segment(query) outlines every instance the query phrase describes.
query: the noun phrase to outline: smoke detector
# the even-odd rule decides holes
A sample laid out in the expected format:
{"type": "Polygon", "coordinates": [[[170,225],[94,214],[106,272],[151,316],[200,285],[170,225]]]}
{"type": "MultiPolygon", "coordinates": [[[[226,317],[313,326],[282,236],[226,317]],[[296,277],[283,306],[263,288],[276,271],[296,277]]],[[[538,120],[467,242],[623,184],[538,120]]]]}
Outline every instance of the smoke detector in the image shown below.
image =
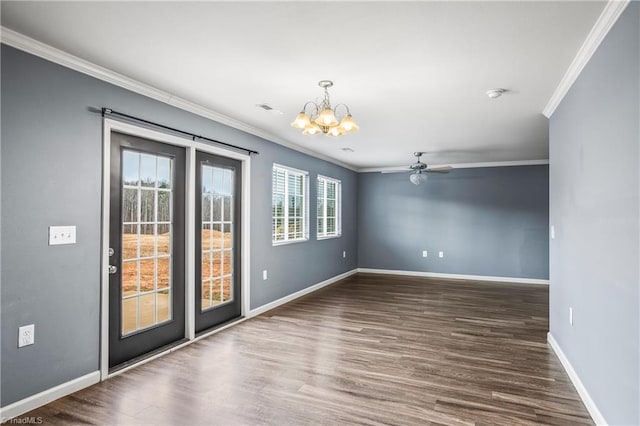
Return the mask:
{"type": "Polygon", "coordinates": [[[490,99],[496,99],[503,95],[502,94],[506,92],[506,90],[501,88],[495,88],[497,89],[492,89],[487,91],[486,94],[490,99]]]}

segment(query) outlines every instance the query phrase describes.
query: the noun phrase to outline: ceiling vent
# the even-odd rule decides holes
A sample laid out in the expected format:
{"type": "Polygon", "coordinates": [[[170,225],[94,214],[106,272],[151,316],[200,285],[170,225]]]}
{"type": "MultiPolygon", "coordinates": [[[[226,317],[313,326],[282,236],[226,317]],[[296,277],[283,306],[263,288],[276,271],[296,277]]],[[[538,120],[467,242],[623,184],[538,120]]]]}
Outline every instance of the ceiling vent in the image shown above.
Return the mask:
{"type": "Polygon", "coordinates": [[[284,113],[283,112],[279,110],[274,108],[268,104],[267,103],[263,103],[261,104],[257,104],[256,106],[261,109],[268,112],[273,113],[271,114],[281,115],[284,113]]]}

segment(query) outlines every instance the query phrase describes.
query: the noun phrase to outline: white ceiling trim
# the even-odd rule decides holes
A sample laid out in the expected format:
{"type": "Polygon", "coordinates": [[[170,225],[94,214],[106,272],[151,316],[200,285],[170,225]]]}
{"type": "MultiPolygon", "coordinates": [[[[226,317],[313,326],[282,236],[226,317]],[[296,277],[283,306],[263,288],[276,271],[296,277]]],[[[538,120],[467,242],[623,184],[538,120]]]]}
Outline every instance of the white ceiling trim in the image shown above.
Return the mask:
{"type": "Polygon", "coordinates": [[[275,143],[322,160],[330,162],[353,171],[359,170],[343,162],[302,147],[263,131],[248,124],[219,113],[211,109],[171,94],[93,63],[41,42],[0,25],[0,41],[7,45],[106,82],[195,114],[275,143]]]}
{"type": "Polygon", "coordinates": [[[610,0],[605,7],[565,74],[543,111],[543,115],[549,118],[551,117],[562,100],[576,80],[599,46],[631,0],[610,0]]]}
{"type": "MultiPolygon", "coordinates": [[[[514,161],[492,162],[487,162],[448,164],[436,165],[429,164],[429,168],[435,168],[447,166],[450,166],[455,169],[474,168],[501,167],[521,166],[544,165],[549,165],[549,159],[542,159],[540,160],[528,160],[514,161]]],[[[365,168],[357,170],[360,172],[397,172],[404,171],[408,172],[411,171],[408,166],[400,166],[398,167],[365,168]]]]}

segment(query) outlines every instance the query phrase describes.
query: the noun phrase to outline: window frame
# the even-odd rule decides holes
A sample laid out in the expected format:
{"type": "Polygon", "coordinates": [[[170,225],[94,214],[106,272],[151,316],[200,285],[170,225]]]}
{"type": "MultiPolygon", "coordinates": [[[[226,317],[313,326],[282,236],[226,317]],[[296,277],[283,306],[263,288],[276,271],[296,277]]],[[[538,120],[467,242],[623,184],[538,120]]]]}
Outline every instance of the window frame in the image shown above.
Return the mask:
{"type": "Polygon", "coordinates": [[[294,168],[273,162],[272,171],[271,193],[272,203],[271,214],[272,242],[272,246],[276,246],[304,242],[309,240],[309,172],[304,170],[294,168]],[[303,236],[298,238],[290,238],[288,226],[289,216],[289,200],[288,183],[290,174],[303,177],[302,187],[303,191],[302,197],[303,201],[302,212],[302,232],[303,236]],[[276,240],[275,237],[274,219],[277,217],[273,215],[274,206],[274,198],[275,192],[273,174],[276,169],[284,170],[285,174],[284,206],[282,219],[285,225],[284,240],[276,240]]]}
{"type": "Polygon", "coordinates": [[[342,184],[341,180],[334,178],[318,174],[316,181],[316,211],[320,201],[318,187],[320,182],[324,181],[323,202],[323,216],[318,215],[316,219],[316,236],[317,240],[323,240],[342,237],[342,184]],[[327,183],[334,183],[336,186],[336,196],[335,200],[336,204],[335,209],[335,218],[336,222],[335,229],[335,233],[327,234],[327,183]],[[318,222],[321,218],[324,222],[324,231],[321,235],[319,231],[318,222]]]}

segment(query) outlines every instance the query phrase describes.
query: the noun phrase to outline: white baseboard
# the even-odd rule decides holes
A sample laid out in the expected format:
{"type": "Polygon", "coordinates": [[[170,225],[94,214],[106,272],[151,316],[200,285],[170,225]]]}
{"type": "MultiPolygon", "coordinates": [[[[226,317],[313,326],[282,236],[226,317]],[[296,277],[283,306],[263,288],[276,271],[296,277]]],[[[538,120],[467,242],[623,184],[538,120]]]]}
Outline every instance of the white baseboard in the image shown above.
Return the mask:
{"type": "Polygon", "coordinates": [[[605,426],[608,424],[604,417],[599,410],[584,385],[575,371],[559,345],[551,333],[552,332],[548,332],[547,337],[547,341],[560,361],[588,411],[596,425],[601,425],[605,426]]]}
{"type": "Polygon", "coordinates": [[[254,317],[284,304],[288,302],[318,290],[350,276],[358,272],[358,269],[354,269],[338,275],[316,284],[271,302],[263,305],[250,311],[248,316],[249,318],[254,317]]]}
{"type": "Polygon", "coordinates": [[[528,284],[549,285],[549,280],[528,278],[510,277],[485,276],[441,273],[414,271],[393,270],[362,268],[358,268],[358,272],[365,273],[397,275],[423,277],[471,280],[496,282],[515,283],[528,284]]]}
{"type": "Polygon", "coordinates": [[[2,423],[11,418],[21,415],[64,396],[68,395],[82,389],[92,385],[100,381],[100,371],[96,371],[69,381],[18,401],[4,407],[0,408],[0,416],[2,423]]]}

